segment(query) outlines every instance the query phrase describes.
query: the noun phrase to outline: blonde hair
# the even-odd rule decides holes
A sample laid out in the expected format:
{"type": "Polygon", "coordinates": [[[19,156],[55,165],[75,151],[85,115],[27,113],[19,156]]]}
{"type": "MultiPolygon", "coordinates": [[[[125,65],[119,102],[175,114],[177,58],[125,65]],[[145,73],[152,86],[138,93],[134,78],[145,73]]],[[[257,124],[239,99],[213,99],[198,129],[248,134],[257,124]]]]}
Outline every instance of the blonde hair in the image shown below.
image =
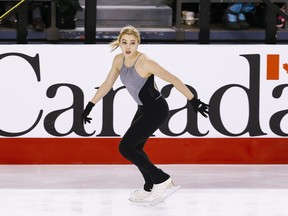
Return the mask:
{"type": "Polygon", "coordinates": [[[123,27],[120,32],[116,40],[114,40],[110,45],[111,49],[111,53],[112,52],[119,47],[122,36],[126,34],[127,35],[131,35],[135,36],[135,37],[138,41],[139,44],[141,41],[140,32],[134,27],[130,25],[127,26],[123,27]]]}

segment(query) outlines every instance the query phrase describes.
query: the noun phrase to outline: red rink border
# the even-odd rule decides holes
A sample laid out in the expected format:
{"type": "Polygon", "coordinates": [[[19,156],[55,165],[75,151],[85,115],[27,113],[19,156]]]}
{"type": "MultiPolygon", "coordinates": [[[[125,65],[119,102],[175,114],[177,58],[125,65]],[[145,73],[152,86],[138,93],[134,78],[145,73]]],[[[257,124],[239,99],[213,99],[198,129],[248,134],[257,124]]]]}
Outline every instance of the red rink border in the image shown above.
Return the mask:
{"type": "MultiPolygon", "coordinates": [[[[288,163],[288,142],[286,138],[152,138],[148,140],[145,149],[154,163],[159,164],[284,164],[288,163]]],[[[122,157],[118,151],[118,145],[121,138],[0,138],[0,164],[125,164],[130,163],[122,157]]]]}

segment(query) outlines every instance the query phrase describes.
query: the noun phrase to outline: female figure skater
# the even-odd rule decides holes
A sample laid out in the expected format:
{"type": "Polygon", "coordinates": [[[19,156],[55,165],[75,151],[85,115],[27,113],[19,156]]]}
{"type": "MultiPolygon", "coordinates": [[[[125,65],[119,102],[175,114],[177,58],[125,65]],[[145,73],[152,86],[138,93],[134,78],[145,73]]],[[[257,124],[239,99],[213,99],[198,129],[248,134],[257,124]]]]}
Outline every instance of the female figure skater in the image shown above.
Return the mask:
{"type": "Polygon", "coordinates": [[[140,34],[138,30],[132,26],[126,26],[121,31],[117,39],[111,43],[112,52],[120,46],[122,53],[116,55],[113,60],[112,67],[106,79],[99,88],[91,100],[85,108],[82,114],[83,123],[89,123],[92,119],[88,116],[94,105],[106,95],[111,89],[119,75],[126,88],[138,105],[138,109],[134,117],[131,125],[123,137],[120,143],[119,148],[120,153],[127,159],[137,166],[143,176],[145,182],[144,187],[130,194],[130,201],[135,202],[151,202],[163,196],[165,190],[174,186],[170,176],[162,170],[157,168],[149,159],[143,149],[146,141],[161,125],[165,121],[168,116],[169,109],[165,99],[158,90],[154,82],[154,75],[170,83],[189,100],[196,112],[200,112],[205,118],[209,114],[208,109],[208,105],[195,98],[191,91],[177,78],[151,59],[145,54],[138,51],[138,46],[140,42],[140,34]]]}

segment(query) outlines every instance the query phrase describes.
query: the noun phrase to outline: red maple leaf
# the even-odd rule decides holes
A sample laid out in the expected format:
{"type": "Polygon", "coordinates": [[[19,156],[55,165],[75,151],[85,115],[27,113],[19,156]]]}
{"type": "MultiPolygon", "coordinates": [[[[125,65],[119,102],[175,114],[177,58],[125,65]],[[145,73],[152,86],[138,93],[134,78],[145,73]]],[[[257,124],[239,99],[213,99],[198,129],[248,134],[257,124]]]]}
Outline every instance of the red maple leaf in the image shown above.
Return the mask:
{"type": "Polygon", "coordinates": [[[284,65],[283,63],[283,67],[286,71],[288,74],[288,64],[286,62],[284,65]]]}

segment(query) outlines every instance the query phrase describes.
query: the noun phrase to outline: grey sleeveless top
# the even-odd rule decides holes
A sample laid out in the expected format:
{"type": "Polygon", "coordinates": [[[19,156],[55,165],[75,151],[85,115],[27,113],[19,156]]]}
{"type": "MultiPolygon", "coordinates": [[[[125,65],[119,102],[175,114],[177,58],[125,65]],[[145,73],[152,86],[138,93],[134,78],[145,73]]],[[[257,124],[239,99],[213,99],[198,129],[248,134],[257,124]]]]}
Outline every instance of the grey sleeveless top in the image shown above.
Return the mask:
{"type": "Polygon", "coordinates": [[[128,91],[138,105],[148,105],[150,104],[161,96],[161,95],[156,86],[154,80],[154,75],[149,76],[148,78],[144,78],[140,76],[137,72],[135,68],[135,65],[138,59],[141,55],[141,53],[137,58],[132,67],[126,67],[124,63],[124,59],[123,58],[123,63],[121,68],[120,71],[120,79],[125,86],[128,91]]]}

